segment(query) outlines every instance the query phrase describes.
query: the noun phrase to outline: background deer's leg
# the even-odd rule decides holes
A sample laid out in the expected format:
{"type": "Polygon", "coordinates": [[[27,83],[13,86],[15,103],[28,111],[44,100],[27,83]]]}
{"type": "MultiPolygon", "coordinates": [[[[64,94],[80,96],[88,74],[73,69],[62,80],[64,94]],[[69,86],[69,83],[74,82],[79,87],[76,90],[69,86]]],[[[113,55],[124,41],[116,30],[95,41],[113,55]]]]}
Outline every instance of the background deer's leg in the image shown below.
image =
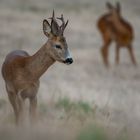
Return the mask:
{"type": "Polygon", "coordinates": [[[24,109],[24,103],[25,105],[24,100],[21,95],[21,92],[19,92],[17,96],[18,108],[18,117],[19,115],[18,120],[18,124],[23,124],[25,115],[24,112],[25,114],[24,109]]]}
{"type": "Polygon", "coordinates": [[[101,52],[104,64],[106,65],[104,66],[109,66],[108,57],[108,49],[111,42],[111,40],[110,39],[103,41],[105,42],[103,47],[101,48],[101,52]]]}
{"type": "Polygon", "coordinates": [[[119,56],[120,46],[118,45],[116,45],[116,53],[115,62],[118,66],[119,62],[119,56]]]}
{"type": "Polygon", "coordinates": [[[36,96],[32,98],[30,98],[30,119],[31,123],[34,123],[37,119],[37,97],[36,96]]]}
{"type": "Polygon", "coordinates": [[[137,65],[136,60],[134,56],[133,48],[130,44],[128,47],[128,50],[133,64],[136,65],[137,65]]]}

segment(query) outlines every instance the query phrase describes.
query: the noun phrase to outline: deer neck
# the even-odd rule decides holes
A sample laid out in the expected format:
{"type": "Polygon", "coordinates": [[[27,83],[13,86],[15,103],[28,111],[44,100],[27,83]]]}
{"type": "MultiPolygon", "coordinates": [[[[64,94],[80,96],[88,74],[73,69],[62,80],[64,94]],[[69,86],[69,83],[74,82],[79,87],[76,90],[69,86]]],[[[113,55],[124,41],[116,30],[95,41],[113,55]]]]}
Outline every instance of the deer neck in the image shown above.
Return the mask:
{"type": "Polygon", "coordinates": [[[126,34],[128,33],[128,31],[124,24],[123,23],[121,18],[117,18],[113,21],[115,22],[113,23],[116,29],[119,33],[126,34]]]}
{"type": "Polygon", "coordinates": [[[28,61],[28,66],[27,64],[28,69],[30,72],[33,79],[39,79],[44,72],[56,61],[49,55],[49,47],[51,47],[51,45],[49,41],[44,45],[32,56],[31,55],[28,61]]]}

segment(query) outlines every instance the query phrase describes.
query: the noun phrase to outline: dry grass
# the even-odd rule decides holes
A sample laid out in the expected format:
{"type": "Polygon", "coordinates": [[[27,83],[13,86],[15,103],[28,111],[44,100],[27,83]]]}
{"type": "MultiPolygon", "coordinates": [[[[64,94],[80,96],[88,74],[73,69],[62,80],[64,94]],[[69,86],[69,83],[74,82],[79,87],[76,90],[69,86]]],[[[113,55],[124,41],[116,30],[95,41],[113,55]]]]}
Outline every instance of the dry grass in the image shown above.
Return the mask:
{"type": "MultiPolygon", "coordinates": [[[[113,43],[110,52],[111,69],[107,69],[103,66],[99,51],[100,47],[102,44],[100,36],[96,28],[96,19],[106,10],[104,6],[104,0],[74,0],[70,1],[62,0],[59,1],[55,0],[47,1],[49,0],[30,0],[26,1],[18,0],[2,0],[0,4],[0,65],[1,65],[7,53],[16,49],[22,49],[28,51],[31,55],[38,50],[44,43],[46,39],[42,31],[42,20],[50,16],[52,9],[56,10],[58,14],[64,13],[66,18],[70,19],[70,22],[65,34],[67,38],[68,44],[74,58],[74,62],[72,66],[67,66],[57,63],[51,67],[48,71],[41,79],[41,85],[38,96],[40,120],[36,126],[32,127],[28,125],[23,128],[17,130],[14,126],[14,119],[12,109],[8,101],[3,79],[0,75],[1,92],[0,97],[0,136],[3,140],[14,139],[50,139],[48,140],[65,139],[76,140],[81,131],[86,133],[92,137],[94,131],[87,132],[86,128],[91,124],[95,124],[105,131],[108,139],[115,140],[123,140],[128,139],[139,140],[140,118],[140,93],[140,71],[139,66],[134,68],[130,61],[127,51],[124,49],[121,53],[121,62],[119,66],[114,66],[114,52],[113,43]],[[93,114],[84,113],[83,108],[90,109],[96,108],[93,114]],[[55,105],[59,103],[61,107],[57,109],[55,105]],[[68,107],[72,108],[67,112],[64,110],[68,107]],[[66,96],[68,100],[58,100],[60,99],[64,99],[66,96]],[[78,101],[82,101],[80,107],[79,106],[78,101]],[[82,113],[76,113],[80,111],[82,105],[82,113]],[[78,104],[78,111],[75,109],[78,104]],[[75,107],[73,110],[73,103],[75,107]]],[[[130,0],[122,1],[123,7],[123,15],[133,24],[135,31],[135,38],[134,45],[136,57],[139,65],[140,65],[140,51],[139,46],[140,42],[139,38],[140,34],[140,25],[138,0],[134,0],[132,5],[130,0]]],[[[79,140],[85,140],[80,138],[79,138],[79,140]]]]}

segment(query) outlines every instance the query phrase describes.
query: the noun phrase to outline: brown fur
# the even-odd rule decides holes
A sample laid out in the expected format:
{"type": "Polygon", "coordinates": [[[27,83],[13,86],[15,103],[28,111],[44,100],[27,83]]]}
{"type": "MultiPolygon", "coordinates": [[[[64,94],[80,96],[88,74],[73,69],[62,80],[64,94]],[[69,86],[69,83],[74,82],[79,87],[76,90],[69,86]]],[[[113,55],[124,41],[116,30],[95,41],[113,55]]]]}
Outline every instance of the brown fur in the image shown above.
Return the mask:
{"type": "Polygon", "coordinates": [[[116,58],[115,58],[117,65],[119,62],[119,50],[120,48],[125,46],[129,51],[131,57],[132,63],[136,65],[136,61],[134,57],[132,44],[134,37],[133,29],[131,25],[121,16],[120,12],[117,8],[113,7],[110,3],[109,11],[110,9],[109,13],[105,14],[99,18],[98,22],[97,23],[98,28],[102,36],[103,42],[104,43],[102,49],[101,47],[101,52],[103,59],[105,65],[107,66],[109,65],[108,60],[108,49],[112,41],[114,41],[116,44],[116,58]]]}
{"type": "MultiPolygon", "coordinates": [[[[43,20],[43,30],[45,34],[48,38],[48,40],[34,55],[30,56],[27,52],[19,50],[15,51],[12,52],[8,54],[3,64],[2,69],[2,74],[5,81],[6,88],[10,102],[13,108],[15,115],[17,124],[21,123],[24,118],[24,101],[27,97],[30,101],[30,113],[31,121],[34,121],[36,118],[37,97],[37,94],[39,86],[39,80],[40,78],[47,69],[56,61],[62,62],[66,59],[65,52],[68,52],[68,47],[65,38],[62,34],[59,35],[53,34],[57,32],[59,33],[57,29],[59,28],[59,27],[55,20],[54,13],[53,14],[53,18],[51,24],[51,26],[47,20],[43,20]],[[55,48],[56,45],[60,44],[61,49],[59,48],[55,48]],[[53,25],[53,30],[52,28],[53,25]]],[[[60,28],[59,31],[64,32],[64,30],[61,31],[60,28]]]]}

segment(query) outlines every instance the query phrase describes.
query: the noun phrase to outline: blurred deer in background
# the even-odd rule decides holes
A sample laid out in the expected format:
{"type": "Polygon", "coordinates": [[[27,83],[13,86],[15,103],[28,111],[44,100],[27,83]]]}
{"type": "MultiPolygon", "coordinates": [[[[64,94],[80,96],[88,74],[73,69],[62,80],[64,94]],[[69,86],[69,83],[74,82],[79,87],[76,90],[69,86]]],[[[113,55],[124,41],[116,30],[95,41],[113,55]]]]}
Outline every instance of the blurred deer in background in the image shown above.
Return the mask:
{"type": "Polygon", "coordinates": [[[109,66],[108,57],[108,53],[109,47],[112,41],[114,41],[116,44],[116,55],[115,60],[117,65],[119,62],[119,51],[121,47],[126,47],[128,50],[132,61],[135,66],[136,64],[136,62],[133,51],[132,43],[134,36],[133,29],[131,25],[122,17],[121,12],[121,7],[119,2],[116,3],[116,7],[111,4],[112,3],[107,2],[106,5],[109,11],[109,12],[100,17],[97,23],[98,28],[101,33],[104,45],[103,43],[103,45],[101,49],[101,53],[103,58],[104,64],[107,66],[109,66]]]}
{"type": "Polygon", "coordinates": [[[54,10],[51,19],[51,24],[45,19],[44,18],[43,25],[43,30],[44,34],[48,37],[48,41],[33,55],[31,56],[26,52],[21,50],[17,50],[12,52],[8,54],[3,64],[2,69],[2,74],[5,81],[6,88],[8,95],[10,101],[14,111],[16,119],[16,123],[19,124],[24,118],[23,119],[23,114],[24,102],[26,98],[28,98],[30,102],[30,115],[31,121],[35,120],[36,116],[37,100],[37,94],[39,86],[39,80],[43,73],[56,61],[58,61],[67,64],[71,64],[73,61],[68,48],[66,40],[64,36],[64,31],[68,23],[68,20],[65,24],[65,22],[62,14],[60,18],[56,18],[62,21],[62,25],[60,27],[55,17],[54,10]]]}

